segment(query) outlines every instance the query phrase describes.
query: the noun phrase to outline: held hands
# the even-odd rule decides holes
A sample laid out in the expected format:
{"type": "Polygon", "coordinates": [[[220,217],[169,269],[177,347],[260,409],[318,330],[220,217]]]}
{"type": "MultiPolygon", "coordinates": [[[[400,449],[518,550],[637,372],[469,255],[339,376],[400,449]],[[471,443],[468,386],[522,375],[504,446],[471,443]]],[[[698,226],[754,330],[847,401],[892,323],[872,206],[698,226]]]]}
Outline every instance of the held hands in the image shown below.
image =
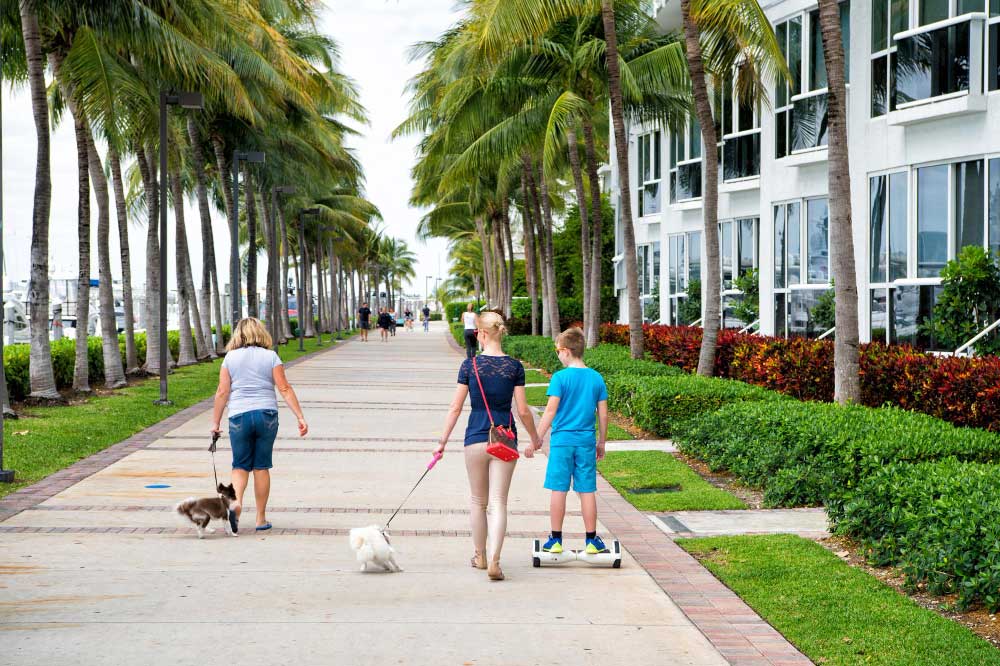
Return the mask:
{"type": "Polygon", "coordinates": [[[531,443],[525,448],[524,453],[525,457],[530,458],[534,458],[534,453],[542,448],[542,439],[537,436],[532,438],[531,443]]]}

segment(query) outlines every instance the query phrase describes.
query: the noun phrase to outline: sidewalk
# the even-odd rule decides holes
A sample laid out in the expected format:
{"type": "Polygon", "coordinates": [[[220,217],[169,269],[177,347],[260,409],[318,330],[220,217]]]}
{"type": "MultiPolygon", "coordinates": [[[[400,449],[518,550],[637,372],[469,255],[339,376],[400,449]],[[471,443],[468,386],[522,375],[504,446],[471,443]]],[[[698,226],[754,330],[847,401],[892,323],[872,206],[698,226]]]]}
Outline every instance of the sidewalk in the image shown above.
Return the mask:
{"type": "MultiPolygon", "coordinates": [[[[272,663],[277,664],[483,664],[620,663],[710,665],[810,663],[642,515],[601,482],[602,533],[614,533],[640,562],[626,554],[620,570],[572,566],[532,569],[529,540],[548,531],[547,496],[542,487],[545,459],[520,460],[510,497],[511,515],[503,562],[508,581],[493,583],[467,565],[472,552],[467,523],[468,490],[461,451],[462,418],[446,455],[393,522],[393,539],[404,574],[359,574],[345,535],[351,527],[383,523],[419,476],[436,440],[461,359],[448,345],[442,324],[429,333],[399,331],[390,343],[350,341],[304,360],[287,371],[311,425],[309,438],[297,439],[291,414],[282,407],[269,517],[276,529],[255,535],[252,506],[246,506],[240,538],[227,538],[221,530],[201,541],[170,512],[177,500],[212,494],[212,469],[207,447],[210,414],[202,404],[144,432],[141,436],[0,503],[0,620],[7,663],[150,664],[272,663]]],[[[583,527],[576,511],[565,526],[569,540],[580,540],[583,527]]],[[[221,470],[228,468],[229,450],[225,438],[216,457],[221,470]]]]}

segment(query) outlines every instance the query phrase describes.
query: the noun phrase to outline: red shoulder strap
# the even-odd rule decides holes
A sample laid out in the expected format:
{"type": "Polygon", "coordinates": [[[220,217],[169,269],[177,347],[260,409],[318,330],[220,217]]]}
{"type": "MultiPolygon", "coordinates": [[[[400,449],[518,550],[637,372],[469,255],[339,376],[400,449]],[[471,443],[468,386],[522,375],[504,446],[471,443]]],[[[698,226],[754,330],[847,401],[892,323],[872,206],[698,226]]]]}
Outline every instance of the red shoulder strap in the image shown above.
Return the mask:
{"type": "Polygon", "coordinates": [[[478,371],[478,369],[475,356],[472,359],[472,364],[474,372],[481,394],[491,425],[495,427],[495,424],[489,407],[488,402],[478,371]]]}

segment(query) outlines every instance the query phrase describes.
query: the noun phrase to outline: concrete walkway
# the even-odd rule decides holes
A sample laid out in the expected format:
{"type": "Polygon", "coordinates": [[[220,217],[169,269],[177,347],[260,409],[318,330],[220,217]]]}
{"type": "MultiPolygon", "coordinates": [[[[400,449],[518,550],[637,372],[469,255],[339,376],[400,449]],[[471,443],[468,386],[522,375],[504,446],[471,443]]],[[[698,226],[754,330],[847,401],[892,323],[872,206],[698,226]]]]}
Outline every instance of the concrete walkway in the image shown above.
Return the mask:
{"type": "MultiPolygon", "coordinates": [[[[221,530],[201,541],[170,511],[177,500],[212,494],[212,472],[207,447],[210,418],[206,403],[0,503],[0,619],[5,663],[20,664],[275,664],[483,664],[624,663],[693,665],[810,663],[629,505],[610,503],[602,480],[602,511],[609,507],[609,526],[651,571],[627,554],[620,570],[572,566],[532,569],[529,540],[548,531],[547,495],[542,486],[545,458],[520,461],[511,493],[509,533],[502,562],[509,580],[491,584],[483,572],[469,568],[468,491],[461,451],[462,419],[447,453],[392,524],[402,575],[360,574],[345,537],[351,527],[383,523],[422,472],[440,428],[461,359],[449,347],[441,324],[429,333],[399,331],[389,344],[353,339],[287,370],[312,427],[308,439],[296,438],[292,415],[282,406],[269,515],[273,531],[254,534],[251,490],[239,539],[228,538],[221,530]],[[680,606],[664,590],[681,579],[651,563],[650,547],[670,554],[672,568],[710,593],[684,588],[680,606]]],[[[570,542],[580,541],[583,523],[575,511],[565,525],[570,542]]],[[[229,448],[220,440],[220,471],[228,470],[229,448]]]]}

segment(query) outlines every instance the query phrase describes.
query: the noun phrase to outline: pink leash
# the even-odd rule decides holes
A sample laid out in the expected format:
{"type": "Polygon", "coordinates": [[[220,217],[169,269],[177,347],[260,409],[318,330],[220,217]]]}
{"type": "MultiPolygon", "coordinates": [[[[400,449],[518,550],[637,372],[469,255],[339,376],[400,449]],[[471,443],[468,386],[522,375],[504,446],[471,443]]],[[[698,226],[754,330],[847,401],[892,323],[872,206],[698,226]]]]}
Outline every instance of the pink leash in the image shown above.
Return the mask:
{"type": "Polygon", "coordinates": [[[387,530],[389,525],[405,504],[409,498],[431,470],[443,456],[441,452],[436,452],[431,460],[427,465],[426,469],[408,494],[383,527],[383,531],[387,530]]]}

